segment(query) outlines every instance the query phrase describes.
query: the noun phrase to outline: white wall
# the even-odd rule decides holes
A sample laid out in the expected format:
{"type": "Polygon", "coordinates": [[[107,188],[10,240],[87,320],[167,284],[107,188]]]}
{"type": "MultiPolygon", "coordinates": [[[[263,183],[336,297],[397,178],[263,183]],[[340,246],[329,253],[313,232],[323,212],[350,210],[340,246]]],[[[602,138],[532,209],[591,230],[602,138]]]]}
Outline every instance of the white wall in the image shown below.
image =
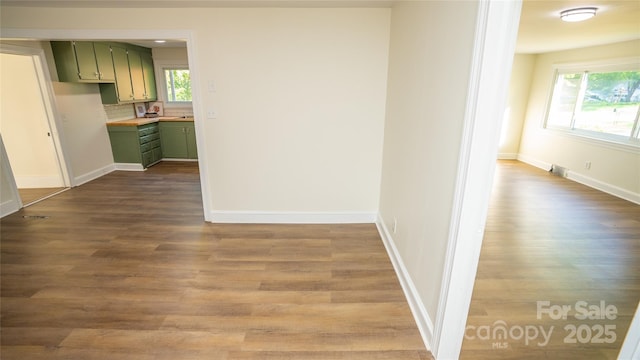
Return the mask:
{"type": "Polygon", "coordinates": [[[107,118],[102,104],[98,84],[85,84],[54,82],[53,85],[57,107],[61,118],[66,150],[70,159],[74,183],[78,185],[93,179],[113,170],[113,159],[110,142],[106,126],[107,118]]]}
{"type": "Polygon", "coordinates": [[[570,170],[570,177],[576,180],[635,202],[640,203],[640,151],[611,146],[601,142],[586,140],[543,128],[547,102],[553,83],[553,64],[561,63],[581,62],[639,56],[640,40],[620,43],[537,55],[520,148],[519,159],[540,167],[546,168],[551,164],[557,164],[570,170]],[[591,161],[591,168],[587,170],[584,165],[586,161],[591,161]]]}
{"type": "Polygon", "coordinates": [[[254,220],[253,215],[298,213],[317,214],[353,214],[373,217],[378,207],[385,105],[390,13],[390,9],[231,9],[227,8],[195,9],[100,9],[100,16],[95,16],[95,9],[2,7],[0,22],[4,28],[51,29],[77,29],[78,36],[87,35],[87,29],[112,29],[120,34],[127,31],[133,39],[141,36],[133,29],[148,30],[162,28],[166,34],[170,29],[193,30],[192,72],[196,72],[197,113],[206,114],[209,109],[216,109],[217,119],[195,118],[202,123],[199,154],[208,162],[203,165],[211,195],[205,200],[214,220],[222,218],[233,221],[254,220]],[[208,80],[216,81],[216,93],[207,92],[208,80]],[[140,13],[154,20],[140,22],[140,13]]]}
{"type": "Polygon", "coordinates": [[[41,91],[32,56],[26,56],[0,53],[0,97],[1,101],[0,112],[0,129],[18,188],[40,188],[61,187],[65,185],[55,152],[48,124],[48,117],[42,97],[41,91]]]}
{"type": "Polygon", "coordinates": [[[427,313],[427,325],[433,332],[433,322],[437,313],[449,231],[466,104],[477,11],[477,2],[406,2],[395,6],[392,15],[388,96],[387,101],[380,209],[382,221],[391,232],[392,240],[406,269],[409,280],[415,287],[419,302],[427,313]],[[393,234],[394,220],[398,221],[393,234]]]}
{"type": "Polygon", "coordinates": [[[499,159],[517,159],[519,151],[520,143],[529,96],[529,92],[531,84],[536,55],[532,54],[516,54],[514,58],[513,67],[510,78],[507,103],[507,107],[503,121],[502,129],[498,152],[499,159]]]}

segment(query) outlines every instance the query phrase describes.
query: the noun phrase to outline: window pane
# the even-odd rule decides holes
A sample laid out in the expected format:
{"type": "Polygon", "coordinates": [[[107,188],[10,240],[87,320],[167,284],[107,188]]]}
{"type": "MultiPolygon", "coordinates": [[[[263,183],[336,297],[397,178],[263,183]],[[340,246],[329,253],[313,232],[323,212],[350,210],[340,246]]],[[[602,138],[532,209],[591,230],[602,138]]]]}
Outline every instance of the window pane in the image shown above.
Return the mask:
{"type": "Polygon", "coordinates": [[[579,94],[582,77],[582,73],[576,73],[574,74],[559,74],[557,78],[553,93],[549,114],[547,121],[547,126],[562,127],[570,127],[576,102],[579,94]]]}
{"type": "Polygon", "coordinates": [[[167,94],[169,102],[188,102],[192,101],[190,77],[189,70],[183,69],[165,69],[165,75],[167,94]]]}
{"type": "Polygon", "coordinates": [[[638,89],[640,82],[640,72],[606,72],[588,74],[586,79],[586,89],[580,110],[576,115],[574,128],[579,129],[629,137],[631,133],[637,114],[640,102],[640,93],[638,89]]]}

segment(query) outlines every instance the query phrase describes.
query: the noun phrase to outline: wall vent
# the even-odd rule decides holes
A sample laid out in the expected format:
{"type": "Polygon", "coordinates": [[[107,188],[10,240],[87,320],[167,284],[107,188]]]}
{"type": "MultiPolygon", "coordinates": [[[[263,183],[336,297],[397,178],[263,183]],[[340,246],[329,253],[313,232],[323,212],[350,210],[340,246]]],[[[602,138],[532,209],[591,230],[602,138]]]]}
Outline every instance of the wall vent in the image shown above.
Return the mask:
{"type": "Polygon", "coordinates": [[[548,171],[554,175],[562,177],[566,177],[567,171],[567,169],[563,167],[553,164],[550,170],[548,171]]]}

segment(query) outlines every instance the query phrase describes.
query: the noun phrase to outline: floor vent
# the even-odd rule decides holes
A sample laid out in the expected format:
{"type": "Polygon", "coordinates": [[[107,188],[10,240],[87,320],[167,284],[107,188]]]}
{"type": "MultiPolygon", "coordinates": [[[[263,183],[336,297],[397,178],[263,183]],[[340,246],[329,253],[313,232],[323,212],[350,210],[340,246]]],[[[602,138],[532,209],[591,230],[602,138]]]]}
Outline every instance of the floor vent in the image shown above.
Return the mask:
{"type": "Polygon", "coordinates": [[[49,217],[50,216],[40,215],[24,215],[23,218],[26,219],[32,219],[36,220],[43,219],[48,219],[49,217]]]}
{"type": "Polygon", "coordinates": [[[558,166],[559,165],[553,164],[550,169],[549,172],[557,176],[564,177],[566,177],[567,172],[566,168],[558,166]]]}

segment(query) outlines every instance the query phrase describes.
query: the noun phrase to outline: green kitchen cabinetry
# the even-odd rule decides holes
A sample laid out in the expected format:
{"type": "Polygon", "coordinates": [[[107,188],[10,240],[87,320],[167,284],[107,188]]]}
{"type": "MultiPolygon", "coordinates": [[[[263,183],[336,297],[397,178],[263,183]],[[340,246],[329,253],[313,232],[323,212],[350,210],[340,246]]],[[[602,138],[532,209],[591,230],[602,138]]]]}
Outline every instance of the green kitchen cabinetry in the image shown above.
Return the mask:
{"type": "Polygon", "coordinates": [[[153,101],[157,100],[157,93],[154,68],[153,60],[151,54],[145,53],[140,53],[142,66],[145,90],[146,101],[153,101]]]}
{"type": "Polygon", "coordinates": [[[150,53],[142,48],[135,48],[126,44],[111,44],[111,48],[116,79],[115,84],[100,84],[100,90],[103,104],[112,104],[153,101],[157,100],[157,95],[154,71],[153,70],[153,61],[150,53]]]}
{"type": "Polygon", "coordinates": [[[157,93],[153,61],[150,49],[126,43],[112,42],[68,41],[52,41],[51,45],[56,65],[59,81],[64,82],[75,82],[98,83],[103,104],[116,104],[153,101],[157,100],[157,93]]]}
{"type": "Polygon", "coordinates": [[[163,158],[186,159],[197,159],[197,150],[194,123],[189,121],[161,121],[159,125],[161,143],[162,147],[163,158]]]}
{"type": "Polygon", "coordinates": [[[113,64],[111,54],[111,50],[108,43],[85,41],[52,41],[51,45],[56,65],[59,81],[64,82],[82,82],[97,83],[114,82],[115,80],[113,64]]]}
{"type": "Polygon", "coordinates": [[[120,163],[141,164],[142,168],[146,168],[158,162],[162,159],[162,151],[158,123],[152,123],[148,124],[135,126],[108,126],[108,131],[113,155],[115,163],[120,163]]]}

